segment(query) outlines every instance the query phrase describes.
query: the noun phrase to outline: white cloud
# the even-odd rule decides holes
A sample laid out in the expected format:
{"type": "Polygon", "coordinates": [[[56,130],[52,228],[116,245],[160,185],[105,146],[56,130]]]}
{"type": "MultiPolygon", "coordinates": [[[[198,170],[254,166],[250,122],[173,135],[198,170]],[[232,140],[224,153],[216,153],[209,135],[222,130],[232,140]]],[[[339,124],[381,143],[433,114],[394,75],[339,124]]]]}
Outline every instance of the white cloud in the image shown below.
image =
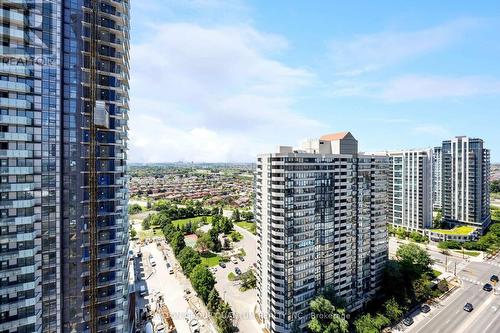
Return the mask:
{"type": "Polygon", "coordinates": [[[235,26],[206,27],[188,23],[173,23],[159,26],[150,32],[150,37],[131,47],[131,74],[130,156],[132,161],[156,162],[167,161],[252,161],[257,153],[268,151],[277,144],[294,143],[300,128],[300,135],[313,132],[322,127],[320,123],[303,115],[293,112],[296,92],[309,85],[315,78],[313,74],[303,69],[290,67],[271,58],[272,54],[285,51],[288,45],[287,40],[280,36],[260,32],[247,25],[235,26]]]}
{"type": "Polygon", "coordinates": [[[455,97],[465,97],[500,94],[500,81],[498,80],[485,77],[472,76],[458,77],[448,77],[430,76],[408,75],[390,81],[383,89],[381,97],[385,100],[390,101],[408,101],[422,99],[446,98],[455,97]]]}
{"type": "Polygon", "coordinates": [[[418,126],[413,129],[414,133],[419,134],[426,134],[441,139],[452,137],[452,133],[449,129],[442,125],[428,124],[429,125],[424,125],[418,126]]]}
{"type": "Polygon", "coordinates": [[[481,22],[476,19],[461,19],[430,28],[414,31],[401,32],[399,31],[391,31],[360,35],[348,40],[334,40],[329,45],[330,53],[334,66],[338,71],[335,75],[342,76],[354,76],[363,74],[373,71],[411,59],[442,48],[449,45],[457,40],[466,33],[481,22]]]}
{"type": "Polygon", "coordinates": [[[360,80],[339,80],[334,83],[331,88],[331,95],[334,97],[363,97],[377,99],[387,102],[406,102],[418,100],[431,100],[445,98],[462,98],[500,94],[500,80],[488,77],[478,76],[449,77],[443,76],[416,75],[406,75],[391,79],[386,82],[367,82],[360,80]]]}

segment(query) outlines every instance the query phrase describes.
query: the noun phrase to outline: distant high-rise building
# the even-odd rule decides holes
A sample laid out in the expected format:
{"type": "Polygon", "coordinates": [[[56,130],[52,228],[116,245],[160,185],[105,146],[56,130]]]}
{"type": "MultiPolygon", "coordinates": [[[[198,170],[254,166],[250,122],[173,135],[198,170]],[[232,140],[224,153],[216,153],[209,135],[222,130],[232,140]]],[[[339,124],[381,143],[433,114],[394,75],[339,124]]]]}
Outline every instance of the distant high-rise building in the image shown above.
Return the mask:
{"type": "Polygon", "coordinates": [[[430,149],[425,150],[408,150],[389,153],[391,161],[391,165],[389,175],[388,198],[388,221],[395,227],[402,227],[410,231],[419,231],[432,226],[432,154],[430,149]]]}
{"type": "Polygon", "coordinates": [[[308,140],[299,151],[289,147],[280,147],[277,153],[259,155],[257,160],[255,209],[257,224],[258,246],[258,297],[259,309],[267,329],[271,332],[290,332],[292,328],[298,326],[304,328],[310,317],[309,304],[312,298],[327,287],[331,287],[336,294],[347,302],[349,310],[359,309],[378,291],[388,254],[386,219],[388,157],[358,154],[356,139],[348,132],[323,136],[318,140],[308,140]]]}
{"type": "Polygon", "coordinates": [[[128,307],[128,264],[127,177],[126,173],[128,93],[129,0],[34,0],[14,1],[4,0],[0,7],[0,250],[0,283],[1,309],[0,332],[129,332],[128,307]]]}
{"type": "Polygon", "coordinates": [[[459,136],[442,143],[442,197],[443,217],[446,222],[453,224],[465,224],[484,228],[491,222],[490,209],[489,175],[490,171],[490,154],[489,150],[484,148],[484,144],[483,140],[475,138],[469,138],[465,136],[459,136]]]}
{"type": "Polygon", "coordinates": [[[435,147],[432,151],[432,194],[433,210],[442,210],[442,147],[435,147]]]}

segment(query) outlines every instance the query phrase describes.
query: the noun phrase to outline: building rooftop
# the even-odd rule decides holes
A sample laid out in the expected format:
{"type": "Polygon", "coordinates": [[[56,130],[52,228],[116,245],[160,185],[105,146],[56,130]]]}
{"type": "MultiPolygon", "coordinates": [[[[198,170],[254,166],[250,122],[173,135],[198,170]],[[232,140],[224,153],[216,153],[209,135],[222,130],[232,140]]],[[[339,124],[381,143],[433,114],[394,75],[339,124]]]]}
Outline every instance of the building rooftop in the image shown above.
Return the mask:
{"type": "Polygon", "coordinates": [[[324,135],[320,137],[320,140],[325,141],[334,141],[338,140],[343,139],[347,136],[351,134],[352,135],[350,132],[339,132],[337,133],[333,133],[324,135]]]}

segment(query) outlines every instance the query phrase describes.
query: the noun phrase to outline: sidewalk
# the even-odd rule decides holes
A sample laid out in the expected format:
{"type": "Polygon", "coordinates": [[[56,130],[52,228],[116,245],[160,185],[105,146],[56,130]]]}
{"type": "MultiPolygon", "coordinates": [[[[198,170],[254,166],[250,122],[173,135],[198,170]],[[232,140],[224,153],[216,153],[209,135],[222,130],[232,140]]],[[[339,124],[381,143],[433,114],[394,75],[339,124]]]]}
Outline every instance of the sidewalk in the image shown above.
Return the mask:
{"type": "MultiPolygon", "coordinates": [[[[443,251],[448,251],[448,255],[454,257],[463,258],[464,255],[460,252],[454,252],[457,251],[462,251],[458,249],[441,249],[435,245],[430,243],[425,244],[419,243],[405,239],[398,239],[400,238],[390,236],[388,239],[394,241],[399,244],[407,244],[412,243],[417,245],[428,250],[436,252],[443,253],[443,251]]],[[[472,262],[484,262],[484,252],[480,251],[473,251],[481,253],[477,256],[470,256],[465,253],[465,258],[472,262]]]]}

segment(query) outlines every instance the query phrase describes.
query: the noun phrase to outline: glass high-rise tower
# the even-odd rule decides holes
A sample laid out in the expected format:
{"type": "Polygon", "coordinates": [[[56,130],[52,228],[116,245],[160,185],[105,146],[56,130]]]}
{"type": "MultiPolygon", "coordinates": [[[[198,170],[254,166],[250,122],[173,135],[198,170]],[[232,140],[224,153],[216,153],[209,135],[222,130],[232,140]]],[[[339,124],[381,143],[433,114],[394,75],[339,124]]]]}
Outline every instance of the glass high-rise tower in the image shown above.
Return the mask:
{"type": "Polygon", "coordinates": [[[128,332],[128,241],[126,155],[127,151],[129,0],[5,0],[0,3],[0,288],[0,332],[128,332]]]}

